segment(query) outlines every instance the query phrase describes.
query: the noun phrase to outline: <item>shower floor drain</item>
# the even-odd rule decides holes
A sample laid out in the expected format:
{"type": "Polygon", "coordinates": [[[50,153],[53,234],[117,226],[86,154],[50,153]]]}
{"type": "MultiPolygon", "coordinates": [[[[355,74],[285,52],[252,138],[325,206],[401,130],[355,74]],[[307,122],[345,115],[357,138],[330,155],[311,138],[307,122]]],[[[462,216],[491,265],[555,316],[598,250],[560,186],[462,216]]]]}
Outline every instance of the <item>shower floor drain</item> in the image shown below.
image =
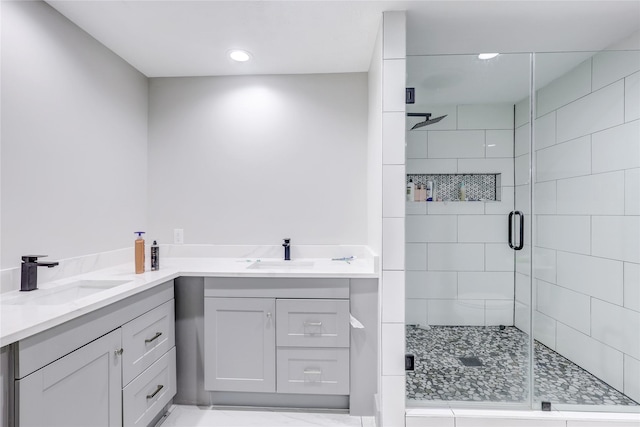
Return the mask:
{"type": "Polygon", "coordinates": [[[483,366],[483,365],[479,358],[475,357],[471,356],[473,357],[459,357],[459,359],[464,366],[474,367],[478,367],[483,366]]]}

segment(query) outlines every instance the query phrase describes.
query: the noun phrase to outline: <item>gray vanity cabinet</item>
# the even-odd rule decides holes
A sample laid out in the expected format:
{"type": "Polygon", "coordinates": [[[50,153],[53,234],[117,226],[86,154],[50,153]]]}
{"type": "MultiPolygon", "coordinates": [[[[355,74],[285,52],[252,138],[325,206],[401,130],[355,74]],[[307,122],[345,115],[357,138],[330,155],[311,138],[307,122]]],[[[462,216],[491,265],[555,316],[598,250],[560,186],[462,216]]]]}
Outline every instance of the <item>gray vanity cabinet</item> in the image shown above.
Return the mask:
{"type": "Polygon", "coordinates": [[[210,391],[324,395],[349,395],[350,370],[349,279],[331,279],[207,278],[205,282],[204,322],[205,360],[205,389],[210,391]]]}
{"type": "Polygon", "coordinates": [[[117,329],[16,382],[16,392],[22,398],[18,400],[18,419],[16,424],[21,427],[34,426],[75,426],[82,427],[95,425],[114,427],[121,425],[122,400],[121,359],[115,351],[121,347],[121,331],[117,329]]]}
{"type": "Polygon", "coordinates": [[[155,423],[177,391],[174,322],[174,297],[173,280],[165,283],[32,336],[13,344],[14,398],[16,427],[64,426],[146,427],[155,423]]]}
{"type": "Polygon", "coordinates": [[[269,298],[205,298],[205,388],[209,390],[222,390],[238,392],[276,392],[275,349],[275,299],[269,298]]]}

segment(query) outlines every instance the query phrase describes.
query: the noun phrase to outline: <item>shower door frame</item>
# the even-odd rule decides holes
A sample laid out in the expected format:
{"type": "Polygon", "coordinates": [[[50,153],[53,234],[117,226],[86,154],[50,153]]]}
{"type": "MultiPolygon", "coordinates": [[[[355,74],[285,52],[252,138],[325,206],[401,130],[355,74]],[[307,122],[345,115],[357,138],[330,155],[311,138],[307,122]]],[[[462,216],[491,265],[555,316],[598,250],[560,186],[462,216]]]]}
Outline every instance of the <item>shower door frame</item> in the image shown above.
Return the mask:
{"type": "MultiPolygon", "coordinates": [[[[529,75],[528,82],[529,98],[528,160],[528,194],[529,212],[525,212],[525,216],[529,217],[527,228],[525,235],[529,235],[529,253],[529,260],[527,264],[528,276],[528,290],[529,294],[528,321],[529,330],[522,332],[527,334],[527,357],[528,361],[526,378],[527,383],[526,396],[522,401],[516,402],[482,401],[430,400],[410,400],[405,397],[405,408],[419,408],[452,407],[456,408],[485,409],[528,410],[535,409],[534,382],[534,351],[533,320],[534,313],[533,306],[533,239],[534,233],[533,222],[533,179],[534,157],[533,153],[535,105],[534,53],[529,52],[509,53],[504,55],[529,55],[529,75]]],[[[516,187],[515,181],[516,173],[515,164],[516,156],[515,143],[516,145],[515,105],[514,107],[513,144],[513,153],[512,160],[514,165],[513,182],[513,190],[514,194],[512,207],[514,211],[523,211],[517,207],[516,187]]],[[[514,306],[513,321],[515,328],[516,292],[516,276],[517,272],[516,251],[514,251],[513,264],[513,281],[514,291],[513,302],[514,306]]],[[[441,55],[419,55],[436,57],[449,55],[439,54],[441,55]]]]}

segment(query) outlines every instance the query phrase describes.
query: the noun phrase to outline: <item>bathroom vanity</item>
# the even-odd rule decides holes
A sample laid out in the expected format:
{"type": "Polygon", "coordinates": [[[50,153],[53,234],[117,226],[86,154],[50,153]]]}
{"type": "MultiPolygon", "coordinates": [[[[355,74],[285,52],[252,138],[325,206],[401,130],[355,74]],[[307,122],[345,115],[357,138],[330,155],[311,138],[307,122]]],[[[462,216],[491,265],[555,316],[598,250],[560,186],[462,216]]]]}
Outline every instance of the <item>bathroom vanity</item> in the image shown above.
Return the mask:
{"type": "Polygon", "coordinates": [[[205,377],[205,389],[213,391],[290,393],[329,395],[349,395],[349,358],[350,336],[349,311],[349,279],[283,279],[206,278],[204,287],[205,377]]]}
{"type": "Polygon", "coordinates": [[[372,415],[377,391],[378,341],[378,281],[369,264],[318,260],[282,271],[266,262],[257,270],[244,259],[165,259],[165,270],[133,275],[129,264],[86,275],[75,276],[28,293],[8,293],[1,296],[2,387],[8,413],[1,427],[64,425],[153,426],[172,402],[184,404],[347,409],[354,415],[372,415]],[[105,289],[85,289],[91,295],[68,297],[95,282],[105,289]],[[365,326],[355,329],[350,324],[351,314],[365,326]]]}
{"type": "Polygon", "coordinates": [[[13,347],[15,388],[15,425],[22,427],[53,425],[80,426],[100,425],[115,426],[147,426],[159,416],[176,393],[176,353],[175,348],[173,283],[172,279],[152,289],[15,343],[13,347]]]}

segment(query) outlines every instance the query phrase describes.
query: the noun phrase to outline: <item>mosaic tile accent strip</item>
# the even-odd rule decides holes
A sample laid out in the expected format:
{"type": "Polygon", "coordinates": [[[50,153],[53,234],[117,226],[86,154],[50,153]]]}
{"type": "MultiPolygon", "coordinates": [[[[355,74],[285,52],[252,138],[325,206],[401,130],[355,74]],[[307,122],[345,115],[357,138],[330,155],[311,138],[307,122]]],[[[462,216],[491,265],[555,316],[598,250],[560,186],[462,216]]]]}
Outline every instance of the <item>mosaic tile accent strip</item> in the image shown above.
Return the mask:
{"type": "Polygon", "coordinates": [[[427,181],[432,181],[434,186],[434,201],[458,201],[460,185],[464,182],[467,201],[496,201],[498,176],[500,174],[408,174],[406,178],[407,185],[410,179],[416,184],[425,185],[427,181]]]}
{"type": "MultiPolygon", "coordinates": [[[[406,329],[406,339],[407,353],[415,354],[415,371],[406,373],[406,398],[418,400],[521,402],[528,399],[528,387],[526,383],[527,369],[528,339],[526,334],[514,327],[505,327],[433,326],[426,330],[409,324],[406,329]],[[465,366],[460,358],[476,357],[482,362],[482,366],[465,366]]],[[[535,399],[561,404],[600,405],[639,405],[634,401],[554,351],[535,341],[535,399]]]]}

